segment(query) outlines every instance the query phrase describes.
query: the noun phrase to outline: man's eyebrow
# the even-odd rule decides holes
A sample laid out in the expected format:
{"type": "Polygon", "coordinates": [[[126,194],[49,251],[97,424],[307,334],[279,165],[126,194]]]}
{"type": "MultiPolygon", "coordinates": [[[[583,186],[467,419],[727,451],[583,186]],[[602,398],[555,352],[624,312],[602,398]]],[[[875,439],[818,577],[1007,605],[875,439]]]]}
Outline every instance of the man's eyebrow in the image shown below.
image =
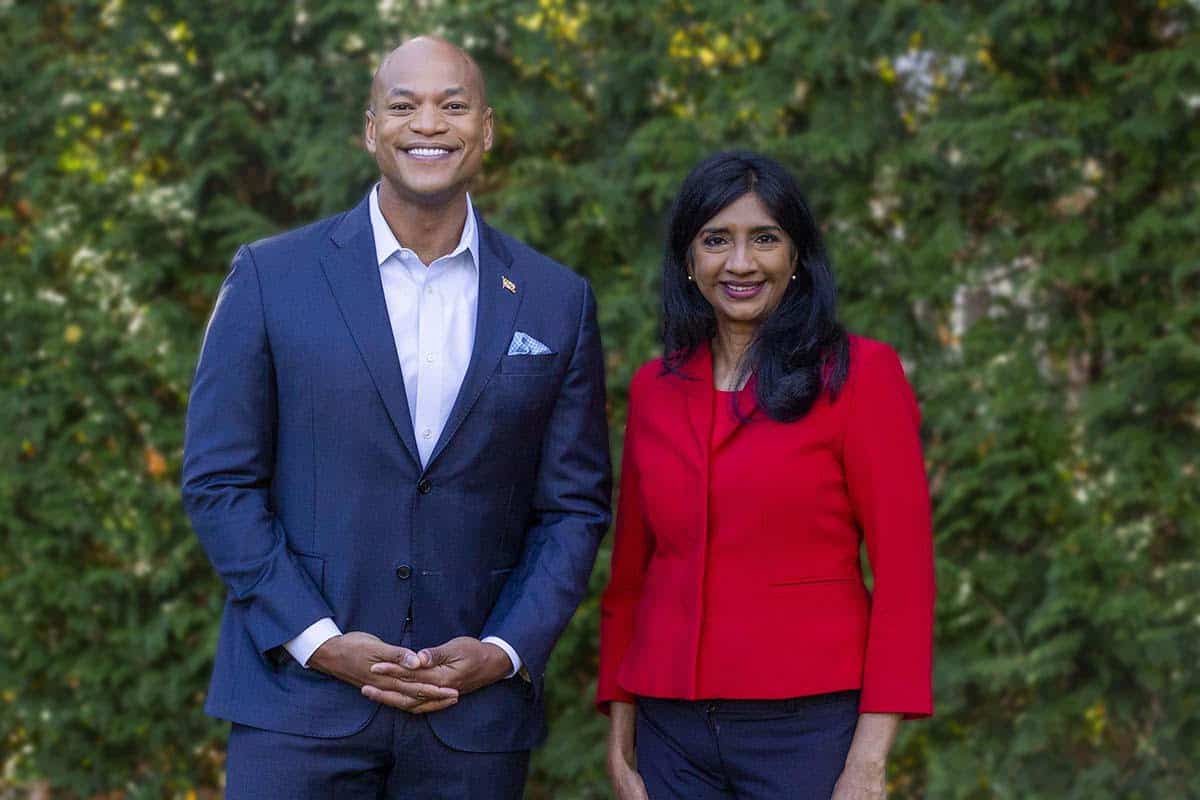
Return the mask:
{"type": "MultiPolygon", "coordinates": [[[[387,97],[402,96],[413,98],[417,97],[414,91],[403,87],[397,86],[392,88],[387,92],[387,97]]],[[[456,85],[447,88],[440,93],[444,97],[463,95],[467,94],[466,86],[456,85]]]]}

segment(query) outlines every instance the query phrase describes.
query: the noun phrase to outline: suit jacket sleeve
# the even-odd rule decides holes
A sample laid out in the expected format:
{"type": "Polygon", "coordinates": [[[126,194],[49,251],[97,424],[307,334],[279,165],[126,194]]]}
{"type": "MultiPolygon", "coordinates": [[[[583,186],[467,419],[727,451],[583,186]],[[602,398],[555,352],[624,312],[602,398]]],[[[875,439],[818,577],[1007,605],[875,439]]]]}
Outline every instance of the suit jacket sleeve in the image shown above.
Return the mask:
{"type": "Polygon", "coordinates": [[[590,287],[583,284],[576,342],[544,435],[533,499],[533,525],[528,529],[521,557],[485,624],[482,636],[496,636],[511,644],[534,679],[543,675],[552,647],[585,594],[598,543],[610,523],[611,475],[605,407],[604,368],[594,300],[590,287]]]}
{"type": "Polygon", "coordinates": [[[284,529],[272,509],[269,494],[274,468],[276,409],[275,377],[256,266],[249,248],[242,247],[235,256],[230,272],[223,284],[206,332],[188,406],[183,471],[183,497],[186,510],[204,549],[230,593],[234,604],[243,607],[247,632],[264,655],[297,636],[316,620],[334,615],[317,587],[290,554],[284,529]]]}
{"type": "Polygon", "coordinates": [[[599,710],[607,714],[612,701],[634,702],[634,696],[619,685],[616,675],[633,638],[636,610],[641,596],[646,567],[654,545],[645,524],[641,502],[640,474],[634,456],[636,432],[637,396],[637,379],[631,387],[621,472],[610,581],[601,599],[600,661],[596,703],[599,710]]]}
{"type": "Polygon", "coordinates": [[[850,498],[865,539],[874,581],[859,711],[903,713],[908,719],[932,714],[932,643],[935,588],[930,506],[919,432],[921,414],[896,353],[888,346],[861,351],[852,364],[848,415],[844,443],[844,467],[850,498]]]}

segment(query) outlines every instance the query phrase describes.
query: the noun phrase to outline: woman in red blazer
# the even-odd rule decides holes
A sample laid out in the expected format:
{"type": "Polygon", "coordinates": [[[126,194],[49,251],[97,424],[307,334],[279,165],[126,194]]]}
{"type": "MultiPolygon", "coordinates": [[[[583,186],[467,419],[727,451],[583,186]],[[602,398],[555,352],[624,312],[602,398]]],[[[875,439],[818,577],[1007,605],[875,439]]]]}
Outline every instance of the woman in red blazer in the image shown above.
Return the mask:
{"type": "Polygon", "coordinates": [[[932,622],[935,589],[928,494],[919,434],[919,411],[895,350],[880,342],[847,334],[836,320],[834,283],[816,226],[796,183],[780,164],[753,153],[721,153],[700,164],[685,180],[673,210],[664,269],[664,354],[640,369],[631,384],[611,580],[603,596],[598,706],[611,714],[608,767],[619,798],[883,798],[886,758],[900,719],[931,715],[932,622]],[[865,541],[873,579],[872,592],[864,584],[859,545],[865,541]]]}

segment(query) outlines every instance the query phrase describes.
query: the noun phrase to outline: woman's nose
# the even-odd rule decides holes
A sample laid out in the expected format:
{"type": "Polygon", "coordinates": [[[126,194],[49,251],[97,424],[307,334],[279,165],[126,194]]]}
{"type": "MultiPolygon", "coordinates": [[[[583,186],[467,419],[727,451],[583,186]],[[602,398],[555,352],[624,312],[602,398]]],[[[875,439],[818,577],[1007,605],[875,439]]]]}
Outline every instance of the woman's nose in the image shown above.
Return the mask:
{"type": "Polygon", "coordinates": [[[747,243],[736,243],[730,253],[726,263],[726,269],[731,272],[740,273],[745,273],[753,271],[754,266],[753,255],[749,246],[747,243]]]}

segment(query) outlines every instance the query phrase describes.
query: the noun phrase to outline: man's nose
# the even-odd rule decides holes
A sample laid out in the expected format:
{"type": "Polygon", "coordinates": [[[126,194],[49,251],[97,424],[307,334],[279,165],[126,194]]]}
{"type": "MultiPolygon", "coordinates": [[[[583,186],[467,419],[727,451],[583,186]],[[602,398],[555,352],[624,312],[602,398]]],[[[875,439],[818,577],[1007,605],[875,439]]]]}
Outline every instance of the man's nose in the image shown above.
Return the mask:
{"type": "Polygon", "coordinates": [[[445,121],[436,106],[432,104],[422,104],[418,109],[411,123],[411,127],[414,132],[426,135],[439,133],[445,131],[445,121]]]}

